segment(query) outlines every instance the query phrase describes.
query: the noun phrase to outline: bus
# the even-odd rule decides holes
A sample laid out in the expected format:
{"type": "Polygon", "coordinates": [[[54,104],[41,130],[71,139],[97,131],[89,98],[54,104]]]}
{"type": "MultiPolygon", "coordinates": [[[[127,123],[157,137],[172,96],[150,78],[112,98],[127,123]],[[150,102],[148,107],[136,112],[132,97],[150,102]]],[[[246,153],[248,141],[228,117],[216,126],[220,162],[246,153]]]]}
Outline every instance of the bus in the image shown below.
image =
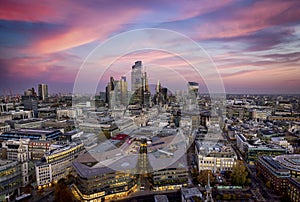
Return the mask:
{"type": "Polygon", "coordinates": [[[32,195],[29,193],[25,194],[21,194],[23,195],[16,197],[15,201],[16,200],[17,201],[21,201],[25,199],[30,198],[32,195]]]}

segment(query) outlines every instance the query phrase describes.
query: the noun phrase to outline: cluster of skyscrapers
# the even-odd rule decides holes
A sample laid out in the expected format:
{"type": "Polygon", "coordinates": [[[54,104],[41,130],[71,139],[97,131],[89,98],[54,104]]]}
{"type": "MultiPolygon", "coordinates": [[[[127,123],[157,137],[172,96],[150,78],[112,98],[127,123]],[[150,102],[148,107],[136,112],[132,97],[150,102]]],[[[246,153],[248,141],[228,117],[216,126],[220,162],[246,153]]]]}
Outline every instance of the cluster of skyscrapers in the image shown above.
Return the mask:
{"type": "Polygon", "coordinates": [[[118,107],[123,106],[134,105],[139,108],[140,107],[149,107],[151,104],[151,95],[149,87],[147,73],[143,69],[142,61],[136,61],[131,70],[131,91],[128,90],[128,83],[125,76],[121,76],[120,80],[115,80],[112,76],[106,88],[106,101],[110,108],[118,107]]]}
{"type": "Polygon", "coordinates": [[[33,87],[25,91],[21,102],[14,99],[2,98],[0,120],[0,200],[13,199],[21,194],[25,188],[32,187],[37,190],[50,189],[59,184],[61,179],[66,179],[70,185],[68,189],[73,198],[82,201],[108,201],[128,198],[130,202],[138,192],[151,193],[155,201],[190,201],[243,200],[248,201],[255,200],[259,201],[274,200],[273,195],[278,194],[277,198],[287,198],[295,202],[300,200],[300,167],[299,158],[300,148],[299,144],[300,118],[299,96],[227,95],[226,99],[212,101],[210,95],[199,94],[199,83],[190,81],[184,92],[171,92],[158,81],[155,86],[149,86],[147,73],[141,61],[136,61],[131,68],[131,82],[124,75],[117,80],[111,76],[106,87],[106,91],[94,96],[65,95],[52,97],[48,95],[48,85],[39,83],[37,93],[33,87]],[[237,176],[244,178],[242,183],[236,181],[237,164],[244,173],[237,176]],[[270,195],[263,186],[275,191],[270,195]],[[213,110],[212,102],[218,106],[213,110]],[[224,108],[218,107],[224,104],[224,108]]]}

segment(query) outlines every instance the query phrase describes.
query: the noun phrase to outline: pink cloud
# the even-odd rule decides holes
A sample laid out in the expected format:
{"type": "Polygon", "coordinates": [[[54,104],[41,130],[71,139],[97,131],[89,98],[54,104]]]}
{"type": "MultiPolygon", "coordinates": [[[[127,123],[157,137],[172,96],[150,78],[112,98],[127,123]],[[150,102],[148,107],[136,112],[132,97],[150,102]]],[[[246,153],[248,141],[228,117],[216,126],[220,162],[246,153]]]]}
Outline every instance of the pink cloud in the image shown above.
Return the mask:
{"type": "Polygon", "coordinates": [[[7,77],[15,79],[21,78],[24,79],[33,79],[31,78],[40,79],[44,79],[48,81],[59,81],[63,80],[64,81],[73,82],[75,77],[78,70],[79,65],[81,64],[81,60],[75,56],[71,55],[67,53],[56,53],[54,54],[49,54],[38,56],[17,57],[15,58],[1,60],[2,67],[2,71],[4,71],[6,76],[7,77]],[[67,65],[63,64],[67,62],[67,65]]]}
{"type": "Polygon", "coordinates": [[[46,3],[41,1],[34,1],[30,0],[26,1],[17,1],[3,0],[2,2],[1,0],[0,15],[0,19],[5,20],[23,21],[30,22],[52,22],[56,21],[57,22],[62,19],[60,18],[63,14],[62,10],[57,8],[61,7],[65,7],[67,3],[66,2],[56,1],[51,1],[46,3]]]}
{"type": "Polygon", "coordinates": [[[224,16],[221,18],[217,18],[215,19],[200,25],[197,27],[198,33],[197,38],[202,39],[227,38],[238,37],[248,35],[254,32],[279,24],[287,23],[291,22],[295,22],[300,19],[298,12],[297,6],[298,2],[288,1],[272,1],[272,3],[269,1],[257,1],[253,5],[242,8],[228,10],[228,16],[224,16]]]}
{"type": "Polygon", "coordinates": [[[206,14],[217,10],[223,8],[228,5],[229,5],[234,1],[230,0],[217,1],[205,0],[200,1],[188,1],[187,3],[181,4],[181,9],[179,12],[179,16],[178,16],[171,20],[181,20],[190,18],[206,14]]]}
{"type": "Polygon", "coordinates": [[[260,85],[264,86],[265,85],[285,85],[285,81],[288,80],[293,80],[295,84],[299,84],[300,80],[300,72],[296,66],[292,67],[289,68],[268,66],[269,67],[262,68],[258,68],[260,69],[254,68],[252,69],[248,67],[248,70],[242,70],[231,73],[229,73],[221,72],[222,78],[225,82],[225,83],[238,84],[242,85],[245,84],[260,85]]]}
{"type": "Polygon", "coordinates": [[[104,13],[100,15],[97,13],[91,13],[87,10],[83,11],[86,16],[82,18],[80,17],[73,19],[73,22],[70,28],[65,30],[65,32],[52,35],[42,39],[35,41],[33,45],[29,50],[34,52],[41,53],[48,53],[65,50],[99,40],[103,40],[107,38],[110,34],[119,30],[122,28],[123,24],[125,24],[131,19],[137,15],[142,11],[137,9],[134,8],[126,10],[120,11],[121,18],[113,13],[110,14],[104,13]],[[105,21],[99,21],[99,18],[106,19],[105,21]]]}
{"type": "Polygon", "coordinates": [[[35,53],[40,54],[51,53],[68,49],[99,40],[104,40],[111,34],[120,30],[126,24],[143,12],[143,9],[130,5],[124,4],[117,4],[112,2],[104,3],[95,2],[91,5],[86,2],[77,2],[73,1],[59,2],[61,1],[55,2],[51,1],[48,5],[42,2],[28,1],[24,2],[6,1],[1,3],[0,12],[0,19],[5,20],[12,20],[30,22],[41,22],[58,25],[60,27],[53,31],[52,29],[50,35],[47,30],[42,28],[35,33],[36,37],[31,43],[30,47],[25,49],[24,52],[35,53]]]}

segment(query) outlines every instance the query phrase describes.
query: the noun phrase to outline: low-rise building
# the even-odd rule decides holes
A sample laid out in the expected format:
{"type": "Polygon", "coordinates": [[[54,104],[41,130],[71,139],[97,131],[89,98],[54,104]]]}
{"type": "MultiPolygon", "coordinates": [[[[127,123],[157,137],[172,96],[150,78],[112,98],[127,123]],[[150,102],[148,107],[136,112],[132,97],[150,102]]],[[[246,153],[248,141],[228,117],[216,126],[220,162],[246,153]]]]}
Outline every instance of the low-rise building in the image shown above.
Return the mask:
{"type": "Polygon", "coordinates": [[[42,124],[44,121],[45,120],[34,118],[30,119],[26,119],[13,121],[15,122],[13,124],[15,129],[28,128],[41,128],[42,126],[42,124]]]}
{"type": "Polygon", "coordinates": [[[169,202],[167,195],[154,195],[154,201],[157,202],[169,202]]]}
{"type": "Polygon", "coordinates": [[[0,121],[0,133],[7,132],[11,130],[10,125],[9,125],[5,123],[1,123],[0,121]]]}
{"type": "Polygon", "coordinates": [[[287,155],[280,155],[275,157],[275,160],[279,162],[281,165],[290,170],[291,177],[294,178],[300,178],[300,154],[289,154],[287,155]]]}
{"type": "Polygon", "coordinates": [[[71,171],[72,165],[72,161],[84,150],[83,143],[79,142],[72,142],[71,144],[65,145],[57,145],[57,148],[48,152],[46,152],[43,159],[35,164],[36,177],[37,185],[39,189],[51,186],[52,183],[56,183],[59,179],[66,177],[71,171]]]}
{"type": "Polygon", "coordinates": [[[299,202],[300,200],[300,179],[298,178],[290,178],[290,179],[287,191],[288,196],[291,202],[299,202]]]}
{"type": "Polygon", "coordinates": [[[197,157],[198,162],[198,166],[199,172],[203,170],[209,170],[215,173],[218,172],[233,170],[232,169],[237,159],[237,157],[233,150],[230,146],[227,146],[222,143],[217,143],[214,141],[197,141],[195,145],[195,149],[197,157]]]}
{"type": "Polygon", "coordinates": [[[16,120],[25,119],[29,119],[33,117],[33,111],[31,110],[11,110],[11,111],[3,113],[2,115],[1,113],[1,117],[6,119],[7,120],[16,120]]]}
{"type": "Polygon", "coordinates": [[[3,122],[8,121],[12,120],[12,115],[7,113],[3,114],[0,114],[0,123],[5,123],[3,122]]]}
{"type": "Polygon", "coordinates": [[[73,166],[76,173],[76,181],[72,188],[72,192],[77,199],[81,201],[111,200],[127,196],[131,193],[137,190],[137,176],[135,172],[137,163],[137,157],[126,156],[128,157],[122,157],[115,161],[107,160],[111,162],[107,163],[98,163],[93,166],[87,166],[87,162],[83,163],[77,161],[73,162],[73,166]]]}
{"type": "Polygon", "coordinates": [[[198,201],[202,201],[202,194],[198,188],[196,187],[192,187],[194,188],[185,188],[181,189],[181,196],[182,200],[180,201],[185,202],[197,201],[198,198],[198,201]]]}
{"type": "Polygon", "coordinates": [[[18,161],[4,160],[0,160],[0,199],[3,199],[1,200],[6,201],[6,197],[9,197],[10,195],[15,193],[21,186],[22,182],[21,177],[21,172],[20,163],[19,165],[18,161]]]}
{"type": "Polygon", "coordinates": [[[287,121],[300,122],[300,117],[286,116],[272,116],[268,117],[268,120],[273,121],[287,121]]]}
{"type": "Polygon", "coordinates": [[[75,128],[75,124],[73,120],[63,120],[59,121],[51,119],[50,119],[43,122],[42,127],[42,128],[54,130],[59,130],[63,132],[67,132],[73,130],[75,128]]]}
{"type": "Polygon", "coordinates": [[[290,171],[279,163],[279,162],[273,159],[269,156],[262,156],[258,158],[257,163],[257,171],[266,183],[267,184],[269,184],[269,187],[273,187],[272,188],[276,193],[280,193],[282,195],[286,194],[286,192],[290,176],[290,171]]]}
{"type": "Polygon", "coordinates": [[[22,179],[22,186],[25,186],[30,183],[31,178],[32,180],[33,170],[33,166],[30,164],[31,154],[29,151],[28,146],[30,140],[28,139],[22,139],[18,140],[8,140],[4,142],[3,143],[3,148],[6,149],[6,153],[8,161],[9,160],[18,161],[20,165],[21,169],[22,179]]]}
{"type": "Polygon", "coordinates": [[[14,103],[0,103],[0,112],[8,112],[10,110],[14,108],[14,103]]]}
{"type": "MultiPolygon", "coordinates": [[[[188,169],[186,157],[184,154],[181,158],[177,159],[173,159],[175,162],[169,165],[166,164],[165,168],[157,169],[154,168],[151,174],[152,175],[153,185],[153,190],[157,191],[168,190],[172,190],[181,189],[182,187],[186,187],[188,184],[188,169]]],[[[167,160],[157,160],[159,159],[153,160],[153,159],[149,161],[153,168],[154,164],[158,164],[163,165],[165,164],[161,162],[167,160]]]]}
{"type": "Polygon", "coordinates": [[[159,191],[164,190],[171,190],[180,189],[188,185],[188,168],[186,152],[186,145],[185,138],[174,131],[170,129],[169,132],[162,136],[156,136],[152,137],[152,144],[141,144],[140,151],[140,155],[141,151],[145,150],[147,154],[141,155],[141,161],[147,163],[144,163],[144,170],[147,169],[147,173],[151,173],[153,184],[153,190],[159,191]]]}
{"type": "Polygon", "coordinates": [[[79,125],[79,129],[84,132],[87,133],[101,134],[99,137],[100,140],[104,140],[110,138],[111,134],[115,134],[116,133],[119,131],[118,127],[113,122],[101,123],[92,123],[86,122],[84,123],[80,123],[79,125]]]}
{"type": "Polygon", "coordinates": [[[273,158],[269,156],[262,156],[258,158],[257,165],[257,170],[258,174],[262,176],[266,183],[270,183],[269,185],[274,191],[283,195],[287,193],[291,200],[292,201],[299,201],[299,197],[300,181],[299,183],[300,175],[300,154],[292,154],[290,155],[280,155],[273,158]]]}
{"type": "Polygon", "coordinates": [[[56,113],[57,117],[58,120],[67,119],[73,119],[82,114],[82,110],[81,109],[71,108],[65,108],[63,109],[57,109],[56,113]]]}
{"type": "Polygon", "coordinates": [[[292,145],[285,139],[283,138],[285,137],[273,137],[272,139],[271,137],[271,142],[274,144],[281,146],[285,148],[287,148],[289,154],[290,153],[294,153],[294,149],[292,145]]]}
{"type": "Polygon", "coordinates": [[[45,154],[45,153],[50,151],[51,141],[43,140],[31,140],[29,143],[28,147],[29,151],[31,154],[31,160],[36,161],[40,161],[45,154]]]}
{"type": "Polygon", "coordinates": [[[51,118],[56,118],[56,108],[44,107],[46,108],[39,108],[38,111],[38,118],[44,118],[42,119],[51,118]]]}
{"type": "Polygon", "coordinates": [[[16,129],[18,130],[13,130],[0,134],[0,141],[8,140],[15,139],[13,140],[25,139],[29,138],[31,140],[54,140],[58,139],[62,132],[58,130],[54,130],[38,129],[16,129]]]}
{"type": "Polygon", "coordinates": [[[278,145],[274,144],[268,144],[263,142],[258,138],[247,139],[244,135],[240,134],[237,134],[236,139],[238,149],[244,154],[246,159],[248,163],[252,164],[256,161],[259,156],[265,155],[274,156],[278,155],[287,154],[288,150],[288,149],[278,145]]]}

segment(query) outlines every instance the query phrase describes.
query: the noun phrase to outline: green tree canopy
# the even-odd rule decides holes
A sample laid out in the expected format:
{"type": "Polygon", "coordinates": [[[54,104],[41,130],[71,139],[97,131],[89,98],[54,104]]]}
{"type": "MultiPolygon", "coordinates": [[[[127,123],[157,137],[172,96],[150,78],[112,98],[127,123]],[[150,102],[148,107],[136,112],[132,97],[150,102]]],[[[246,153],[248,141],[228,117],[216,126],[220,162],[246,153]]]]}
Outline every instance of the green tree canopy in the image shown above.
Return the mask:
{"type": "Polygon", "coordinates": [[[214,183],[214,177],[212,173],[212,171],[208,170],[203,170],[201,171],[200,172],[198,176],[198,180],[202,186],[207,185],[208,181],[208,174],[209,176],[211,185],[213,181],[214,183]]]}
{"type": "Polygon", "coordinates": [[[233,185],[241,186],[246,184],[247,180],[248,173],[245,164],[244,166],[244,162],[239,160],[240,161],[237,161],[233,168],[233,170],[231,174],[231,178],[233,185]]]}

